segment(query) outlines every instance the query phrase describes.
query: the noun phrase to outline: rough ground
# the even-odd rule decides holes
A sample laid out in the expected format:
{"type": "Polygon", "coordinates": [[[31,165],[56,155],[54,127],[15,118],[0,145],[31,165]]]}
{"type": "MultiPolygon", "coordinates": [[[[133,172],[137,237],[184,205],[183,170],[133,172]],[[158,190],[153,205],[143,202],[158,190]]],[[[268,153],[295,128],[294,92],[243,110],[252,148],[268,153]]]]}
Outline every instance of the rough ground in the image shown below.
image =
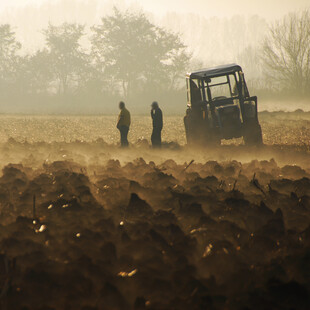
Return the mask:
{"type": "Polygon", "coordinates": [[[264,113],[261,117],[266,146],[259,149],[238,145],[240,141],[211,150],[195,150],[182,146],[184,139],[181,117],[168,118],[164,137],[167,142],[161,151],[153,152],[143,138],[148,137],[149,118],[145,117],[133,127],[131,137],[133,144],[130,150],[121,150],[115,145],[117,137],[112,117],[74,118],[5,116],[1,118],[0,164],[3,169],[0,179],[0,301],[1,309],[191,309],[310,309],[310,189],[309,114],[264,113]]]}

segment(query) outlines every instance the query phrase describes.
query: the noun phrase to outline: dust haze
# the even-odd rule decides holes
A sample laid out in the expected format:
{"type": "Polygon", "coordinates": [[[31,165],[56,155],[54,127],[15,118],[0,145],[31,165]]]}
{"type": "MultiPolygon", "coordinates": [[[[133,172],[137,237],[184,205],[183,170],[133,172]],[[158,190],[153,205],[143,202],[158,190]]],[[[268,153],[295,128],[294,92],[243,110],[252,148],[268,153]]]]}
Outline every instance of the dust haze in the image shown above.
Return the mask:
{"type": "Polygon", "coordinates": [[[223,1],[168,1],[156,0],[127,1],[13,0],[0,3],[0,201],[0,309],[58,310],[197,309],[310,309],[310,14],[308,1],[223,1]],[[188,143],[184,121],[188,101],[185,76],[190,71],[236,62],[242,66],[250,94],[258,96],[258,118],[264,144],[249,144],[241,137],[205,145],[188,143]],[[120,134],[116,127],[119,100],[124,101],[131,114],[128,148],[120,148],[120,134]],[[151,141],[152,130],[151,103],[157,100],[164,116],[161,149],[152,148],[151,141]]]}
{"type": "MultiPolygon", "coordinates": [[[[284,29],[292,20],[292,14],[298,15],[297,21],[308,8],[307,1],[284,1],[250,2],[238,0],[233,4],[223,1],[215,3],[207,1],[181,1],[177,6],[174,0],[165,5],[160,1],[153,2],[149,1],[47,1],[28,1],[2,2],[0,12],[2,24],[9,24],[9,28],[1,30],[3,39],[15,40],[15,44],[7,45],[7,54],[2,56],[5,63],[2,70],[1,113],[52,114],[108,114],[117,112],[116,102],[125,97],[134,113],[146,114],[148,103],[154,100],[160,101],[166,113],[182,115],[186,106],[184,93],[185,87],[184,74],[193,70],[229,63],[237,63],[243,66],[251,93],[259,96],[259,109],[272,111],[277,110],[293,111],[299,108],[309,111],[309,77],[300,71],[307,72],[307,59],[301,55],[307,55],[307,47],[296,56],[292,50],[281,51],[280,47],[276,46],[277,38],[271,38],[272,33],[278,29],[284,29]],[[137,50],[142,48],[137,43],[121,56],[140,69],[132,71],[129,66],[123,67],[121,72],[117,65],[110,69],[109,63],[120,64],[119,60],[103,51],[103,42],[119,35],[112,30],[117,24],[109,23],[109,36],[102,39],[101,43],[95,40],[102,34],[95,30],[102,25],[102,17],[106,20],[114,15],[116,9],[122,13],[124,22],[129,13],[137,16],[144,15],[146,21],[176,36],[163,53],[159,65],[149,68],[142,64],[154,62],[147,50],[140,59],[132,60],[130,53],[137,54],[137,50]],[[66,51],[66,57],[75,56],[69,66],[59,63],[55,68],[55,60],[63,47],[66,51]],[[62,43],[64,47],[52,45],[52,39],[61,38],[67,32],[74,40],[62,43]],[[284,59],[278,63],[278,59],[271,60],[269,47],[276,55],[284,54],[284,59]],[[301,79],[306,83],[297,90],[293,84],[301,79]],[[131,92],[129,97],[121,84],[130,84],[131,92]],[[167,63],[171,65],[165,68],[159,66],[167,63]],[[292,64],[298,60],[296,69],[292,64]]],[[[286,37],[286,41],[309,42],[301,36],[309,27],[309,23],[301,30],[295,29],[291,37],[286,37]]],[[[131,44],[125,41],[114,48],[114,57],[117,49],[121,49],[121,44],[131,44]]],[[[132,31],[128,23],[127,33],[132,31]]],[[[288,45],[282,41],[283,47],[288,45]]]]}
{"type": "Polygon", "coordinates": [[[309,113],[299,111],[294,113],[265,112],[260,116],[265,145],[261,148],[244,146],[240,139],[214,148],[195,148],[185,145],[185,136],[181,117],[169,116],[165,117],[164,142],[161,150],[153,150],[149,145],[150,123],[149,117],[134,116],[130,137],[131,149],[119,149],[114,116],[1,116],[0,163],[3,168],[0,184],[1,273],[9,276],[10,281],[8,286],[3,275],[0,279],[4,296],[1,301],[2,309],[25,307],[33,309],[199,309],[206,307],[213,309],[248,307],[254,309],[279,307],[285,309],[307,309],[309,305],[308,251],[309,247],[310,193],[309,113]],[[254,297],[253,292],[261,297],[254,297]]]}

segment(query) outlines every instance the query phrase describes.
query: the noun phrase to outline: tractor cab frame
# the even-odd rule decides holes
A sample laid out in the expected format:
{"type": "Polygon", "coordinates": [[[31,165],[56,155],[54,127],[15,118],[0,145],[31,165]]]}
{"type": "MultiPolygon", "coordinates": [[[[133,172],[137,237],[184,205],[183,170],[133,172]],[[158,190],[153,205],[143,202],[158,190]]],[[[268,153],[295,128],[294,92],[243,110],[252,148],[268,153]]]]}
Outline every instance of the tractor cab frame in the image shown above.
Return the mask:
{"type": "Polygon", "coordinates": [[[186,78],[187,84],[187,112],[184,121],[186,132],[187,140],[189,144],[195,143],[204,144],[220,144],[222,139],[230,139],[243,137],[246,144],[262,144],[262,134],[258,119],[257,96],[250,96],[242,69],[238,64],[232,64],[193,72],[188,74],[186,78]]]}

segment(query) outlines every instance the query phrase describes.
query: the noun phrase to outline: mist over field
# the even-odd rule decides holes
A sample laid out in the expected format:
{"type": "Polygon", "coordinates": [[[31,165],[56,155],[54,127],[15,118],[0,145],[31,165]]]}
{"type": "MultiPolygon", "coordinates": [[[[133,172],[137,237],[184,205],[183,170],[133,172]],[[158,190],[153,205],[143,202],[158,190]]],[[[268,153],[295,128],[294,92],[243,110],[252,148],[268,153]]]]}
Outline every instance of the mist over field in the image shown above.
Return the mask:
{"type": "MultiPolygon", "coordinates": [[[[161,2],[141,1],[101,1],[97,0],[83,1],[60,0],[56,1],[32,1],[26,3],[22,1],[8,2],[0,7],[1,24],[10,24],[10,29],[2,29],[2,40],[11,33],[10,39],[16,40],[16,44],[11,45],[9,54],[3,56],[6,65],[2,65],[1,113],[52,114],[109,114],[117,112],[117,103],[121,98],[127,101],[133,113],[147,114],[150,103],[155,100],[160,101],[167,114],[184,115],[186,104],[185,75],[189,71],[230,63],[238,63],[243,67],[251,95],[259,95],[259,110],[283,110],[292,111],[299,109],[309,110],[309,78],[307,72],[307,46],[297,56],[291,51],[281,51],[281,47],[275,45],[276,38],[271,38],[273,29],[285,29],[285,25],[293,21],[289,14],[294,14],[302,18],[302,12],[308,8],[307,1],[300,0],[296,3],[272,1],[264,4],[254,2],[250,5],[245,1],[239,0],[234,4],[226,5],[223,1],[216,4],[208,1],[196,1],[190,4],[186,0],[177,4],[173,1],[166,5],[161,2]],[[156,47],[146,43],[142,33],[134,34],[135,38],[140,37],[142,42],[136,42],[130,47],[125,35],[132,31],[133,24],[122,24],[119,35],[112,28],[120,26],[115,23],[105,24],[109,29],[109,37],[101,37],[102,42],[95,42],[95,37],[101,35],[93,29],[102,24],[102,17],[107,20],[115,14],[115,8],[122,14],[123,21],[129,20],[130,15],[144,17],[139,23],[149,23],[175,36],[169,47],[156,47]],[[74,56],[73,61],[65,66],[60,62],[55,67],[55,60],[63,51],[68,55],[63,58],[74,56]],[[150,51],[158,48],[162,48],[159,63],[155,66],[150,51]],[[114,54],[108,55],[104,47],[114,35],[114,54]],[[285,54],[285,60],[271,59],[269,47],[277,55],[285,54]],[[52,44],[53,36],[68,40],[57,46],[52,44]],[[146,46],[150,46],[137,59],[131,58],[146,46]],[[121,58],[135,66],[134,71],[127,63],[121,64],[121,58]],[[65,39],[65,33],[69,34],[73,40],[65,39]],[[116,56],[119,52],[123,53],[119,61],[116,56]],[[298,61],[298,66],[294,69],[293,62],[298,61]],[[112,69],[111,63],[117,64],[112,69]],[[152,62],[152,67],[146,66],[152,62]]],[[[286,40],[298,40],[308,42],[309,38],[302,39],[302,34],[310,27],[305,23],[301,31],[297,26],[291,35],[287,34],[286,40]]]]}
{"type": "Polygon", "coordinates": [[[0,310],[20,309],[25,310],[223,310],[296,310],[310,310],[310,9],[308,0],[216,0],[4,0],[0,5],[0,310]],[[235,62],[243,67],[230,65],[185,76],[192,71],[235,62]]]}

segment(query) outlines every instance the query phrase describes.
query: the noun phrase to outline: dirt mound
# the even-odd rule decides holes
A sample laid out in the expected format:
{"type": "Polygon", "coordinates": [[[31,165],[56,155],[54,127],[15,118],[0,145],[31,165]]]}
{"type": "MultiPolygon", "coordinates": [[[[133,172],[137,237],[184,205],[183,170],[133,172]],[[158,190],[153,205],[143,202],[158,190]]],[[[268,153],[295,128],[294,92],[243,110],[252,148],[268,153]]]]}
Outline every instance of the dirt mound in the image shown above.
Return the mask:
{"type": "Polygon", "coordinates": [[[0,249],[0,294],[1,309],[240,309],[309,309],[310,267],[310,177],[308,169],[291,165],[279,167],[274,160],[244,163],[237,161],[189,163],[180,164],[171,159],[157,164],[139,158],[124,164],[114,158],[103,164],[84,165],[71,161],[45,161],[41,166],[31,169],[20,164],[4,166],[0,182],[0,249]]]}

